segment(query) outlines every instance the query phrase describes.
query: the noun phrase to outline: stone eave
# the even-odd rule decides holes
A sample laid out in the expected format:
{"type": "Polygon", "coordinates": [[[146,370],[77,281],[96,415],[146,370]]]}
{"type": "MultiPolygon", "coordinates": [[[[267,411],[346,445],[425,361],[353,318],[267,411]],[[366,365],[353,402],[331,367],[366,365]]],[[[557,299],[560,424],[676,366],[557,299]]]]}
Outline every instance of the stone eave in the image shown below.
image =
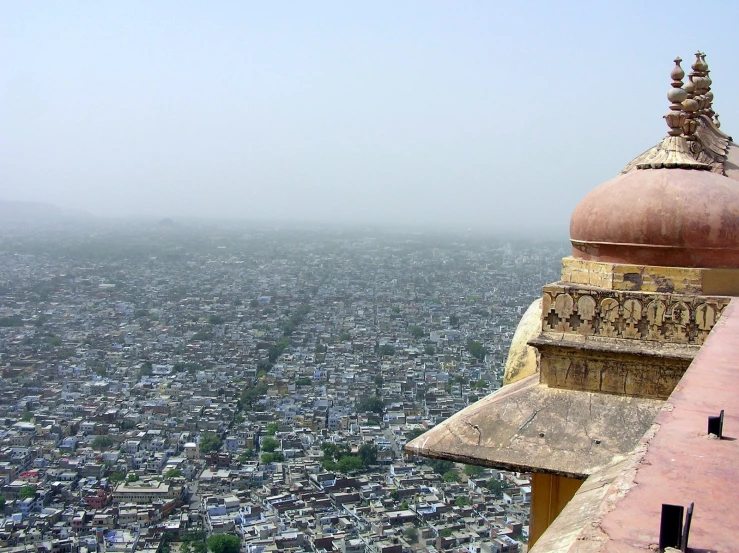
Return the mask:
{"type": "Polygon", "coordinates": [[[651,424],[665,402],[660,400],[554,388],[539,383],[538,374],[507,386],[469,406],[404,446],[407,454],[515,471],[545,473],[575,478],[584,478],[605,466],[624,458],[632,451],[651,424]]]}
{"type": "Polygon", "coordinates": [[[671,343],[665,342],[637,340],[618,338],[610,338],[595,336],[586,336],[573,333],[551,332],[543,332],[527,344],[540,350],[548,348],[565,348],[586,349],[593,352],[626,355],[643,356],[666,359],[671,359],[690,362],[696,355],[700,349],[700,345],[671,343]]]}

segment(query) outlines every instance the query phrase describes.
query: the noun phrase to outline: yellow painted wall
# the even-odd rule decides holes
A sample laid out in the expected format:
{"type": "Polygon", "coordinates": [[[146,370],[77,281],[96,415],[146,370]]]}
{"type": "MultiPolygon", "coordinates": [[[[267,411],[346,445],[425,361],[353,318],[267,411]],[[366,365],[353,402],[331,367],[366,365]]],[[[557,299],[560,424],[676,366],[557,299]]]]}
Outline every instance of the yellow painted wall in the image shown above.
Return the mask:
{"type": "Polygon", "coordinates": [[[584,481],[567,477],[534,473],[531,478],[532,491],[531,502],[531,510],[529,528],[529,549],[533,546],[538,539],[564,508],[566,504],[570,501],[584,481]]]}

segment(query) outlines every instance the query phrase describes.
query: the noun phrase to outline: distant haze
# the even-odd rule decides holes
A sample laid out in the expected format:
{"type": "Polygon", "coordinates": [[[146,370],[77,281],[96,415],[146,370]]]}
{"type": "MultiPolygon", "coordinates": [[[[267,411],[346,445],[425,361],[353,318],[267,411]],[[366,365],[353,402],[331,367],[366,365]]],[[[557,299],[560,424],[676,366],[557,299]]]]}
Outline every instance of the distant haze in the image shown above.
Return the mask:
{"type": "Polygon", "coordinates": [[[739,3],[653,2],[165,2],[118,2],[0,3],[0,200],[44,202],[101,216],[194,217],[496,229],[537,229],[565,234],[572,209],[586,192],[613,176],[631,159],[663,138],[672,59],[682,55],[687,73],[697,48],[706,52],[723,131],[739,133],[736,31],[739,3]]]}

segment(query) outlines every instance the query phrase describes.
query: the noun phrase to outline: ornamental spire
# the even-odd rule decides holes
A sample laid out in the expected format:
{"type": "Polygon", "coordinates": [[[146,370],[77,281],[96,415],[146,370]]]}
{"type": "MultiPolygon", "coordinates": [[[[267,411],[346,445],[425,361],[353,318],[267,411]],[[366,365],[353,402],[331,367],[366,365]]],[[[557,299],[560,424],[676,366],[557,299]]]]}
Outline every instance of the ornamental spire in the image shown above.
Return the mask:
{"type": "Polygon", "coordinates": [[[685,115],[682,110],[682,102],[687,99],[687,93],[683,88],[683,83],[682,79],[686,75],[680,64],[683,60],[678,56],[674,61],[675,66],[670,74],[672,81],[671,85],[672,89],[668,92],[667,97],[670,102],[670,111],[664,117],[670,130],[668,132],[668,136],[680,136],[683,132],[682,128],[685,121],[685,115]]]}
{"type": "Polygon", "coordinates": [[[658,146],[646,153],[636,164],[637,169],[677,168],[707,170],[711,168],[709,164],[698,161],[690,143],[696,141],[695,132],[698,125],[694,115],[698,108],[698,102],[694,97],[695,88],[694,73],[690,76],[691,80],[683,87],[683,80],[685,73],[680,64],[682,60],[678,57],[674,60],[675,64],[670,74],[672,87],[666,96],[670,102],[670,111],[664,117],[669,128],[668,135],[658,146]],[[687,86],[692,84],[692,90],[687,86]]]}

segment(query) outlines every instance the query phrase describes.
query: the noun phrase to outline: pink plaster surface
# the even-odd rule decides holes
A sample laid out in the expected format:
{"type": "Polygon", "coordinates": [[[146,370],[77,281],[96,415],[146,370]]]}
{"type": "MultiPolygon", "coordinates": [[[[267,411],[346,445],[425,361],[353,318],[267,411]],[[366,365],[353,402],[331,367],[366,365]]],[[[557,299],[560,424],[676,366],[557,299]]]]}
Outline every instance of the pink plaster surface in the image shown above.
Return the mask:
{"type": "Polygon", "coordinates": [[[645,551],[657,546],[659,534],[661,504],[668,503],[686,506],[695,501],[695,507],[688,545],[691,551],[739,551],[739,299],[733,299],[668,401],[674,409],[661,412],[655,421],[660,427],[649,443],[648,450],[637,470],[634,485],[602,520],[601,528],[608,538],[603,550],[613,552],[645,551]],[[724,440],[707,438],[707,417],[718,415],[721,409],[725,409],[724,440]]]}

